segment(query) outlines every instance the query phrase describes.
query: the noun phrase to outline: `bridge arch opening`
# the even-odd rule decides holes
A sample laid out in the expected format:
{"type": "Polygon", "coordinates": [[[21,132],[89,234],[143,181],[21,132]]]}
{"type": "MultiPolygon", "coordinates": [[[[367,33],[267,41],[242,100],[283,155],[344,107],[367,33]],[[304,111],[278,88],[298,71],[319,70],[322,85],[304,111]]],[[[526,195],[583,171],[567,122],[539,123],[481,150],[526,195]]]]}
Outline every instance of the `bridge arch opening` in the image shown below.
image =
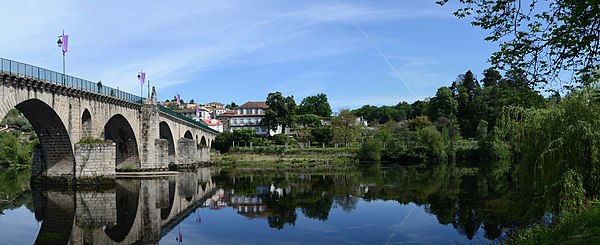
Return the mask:
{"type": "Polygon", "coordinates": [[[104,127],[104,139],[113,141],[116,145],[116,166],[117,168],[126,166],[137,167],[139,163],[139,156],[137,144],[133,129],[125,117],[119,114],[112,117],[106,124],[104,127]]]}
{"type": "Polygon", "coordinates": [[[168,205],[165,205],[167,206],[161,208],[160,212],[161,220],[165,220],[170,216],[171,212],[174,202],[176,192],[176,178],[172,176],[170,176],[168,180],[168,188],[165,193],[168,199],[168,205]]]}
{"type": "Polygon", "coordinates": [[[167,123],[163,121],[159,123],[159,138],[162,139],[166,139],[168,142],[168,155],[174,155],[175,153],[175,148],[173,136],[171,132],[170,128],[167,123]]]}
{"type": "Polygon", "coordinates": [[[190,139],[194,139],[193,138],[192,134],[190,130],[187,130],[184,135],[184,138],[190,139]]]}
{"type": "Polygon", "coordinates": [[[85,109],[81,117],[81,127],[82,137],[91,137],[92,135],[92,121],[91,114],[88,109],[85,109]]]}
{"type": "Polygon", "coordinates": [[[28,121],[33,129],[39,140],[40,144],[35,147],[32,159],[32,176],[39,176],[45,173],[50,176],[55,176],[72,177],[73,171],[74,158],[71,140],[65,126],[57,113],[51,107],[41,100],[35,99],[28,99],[17,104],[15,107],[28,121]]]}
{"type": "Polygon", "coordinates": [[[206,138],[203,136],[202,137],[200,143],[200,144],[202,147],[206,147],[208,146],[206,138]]]}
{"type": "Polygon", "coordinates": [[[137,180],[117,180],[116,193],[117,221],[115,225],[110,225],[105,228],[104,232],[112,241],[119,242],[124,241],[134,224],[137,215],[140,189],[140,182],[137,180]]]}

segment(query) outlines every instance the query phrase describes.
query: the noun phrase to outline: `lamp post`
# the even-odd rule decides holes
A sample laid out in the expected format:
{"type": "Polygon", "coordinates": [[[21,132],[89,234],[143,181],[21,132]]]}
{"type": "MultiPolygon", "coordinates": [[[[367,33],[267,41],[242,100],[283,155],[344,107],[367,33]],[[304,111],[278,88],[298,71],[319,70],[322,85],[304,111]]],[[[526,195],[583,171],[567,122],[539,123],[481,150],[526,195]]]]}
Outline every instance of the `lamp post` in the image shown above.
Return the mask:
{"type": "Polygon", "coordinates": [[[63,29],[61,37],[60,35],[57,42],[58,47],[61,48],[63,59],[62,58],[63,64],[62,66],[63,70],[63,74],[62,85],[64,86],[66,82],[65,73],[65,49],[62,48],[63,44],[63,38],[65,35],[64,36],[64,31],[63,29]]]}
{"type": "MultiPolygon", "coordinates": [[[[143,96],[142,96],[143,92],[143,85],[142,83],[140,87],[140,97],[142,97],[142,102],[143,102],[143,96]]],[[[139,72],[137,76],[138,82],[139,80],[141,84],[141,74],[142,73],[140,70],[140,74],[139,72]]]]}

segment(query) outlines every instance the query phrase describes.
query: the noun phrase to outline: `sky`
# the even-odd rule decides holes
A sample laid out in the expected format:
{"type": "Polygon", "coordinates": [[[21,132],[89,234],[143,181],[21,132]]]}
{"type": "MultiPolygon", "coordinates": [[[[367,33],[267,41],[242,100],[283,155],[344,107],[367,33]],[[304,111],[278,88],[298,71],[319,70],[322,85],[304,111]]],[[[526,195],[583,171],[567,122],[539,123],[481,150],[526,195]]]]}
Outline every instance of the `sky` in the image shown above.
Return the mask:
{"type": "MultiPolygon", "coordinates": [[[[487,32],[471,25],[469,19],[458,19],[451,14],[458,7],[456,3],[438,7],[433,0],[392,0],[370,1],[346,0],[293,0],[151,1],[117,1],[113,0],[95,1],[39,1],[3,0],[0,10],[0,28],[4,34],[0,41],[0,57],[58,71],[62,71],[62,54],[56,42],[63,29],[69,36],[69,50],[66,54],[66,73],[139,95],[140,85],[136,77],[142,69],[151,85],[156,87],[159,100],[172,99],[178,92],[184,102],[194,98],[196,103],[218,102],[243,104],[248,101],[264,101],[269,93],[279,91],[285,96],[293,95],[298,105],[307,96],[325,93],[334,111],[344,108],[358,108],[364,105],[394,105],[403,101],[412,102],[434,96],[440,86],[448,86],[460,75],[471,69],[479,78],[490,65],[487,60],[498,45],[484,40],[487,32]]],[[[142,93],[147,96],[147,86],[142,93]]]]}

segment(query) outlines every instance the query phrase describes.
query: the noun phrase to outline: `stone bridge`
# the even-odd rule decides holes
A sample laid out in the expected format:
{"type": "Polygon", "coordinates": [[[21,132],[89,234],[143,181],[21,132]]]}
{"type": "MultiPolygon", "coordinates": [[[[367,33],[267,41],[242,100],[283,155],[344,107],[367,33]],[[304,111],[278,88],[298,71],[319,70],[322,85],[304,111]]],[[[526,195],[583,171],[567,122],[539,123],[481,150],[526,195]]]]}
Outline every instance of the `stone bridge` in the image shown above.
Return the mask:
{"type": "Polygon", "coordinates": [[[152,87],[152,95],[146,99],[106,86],[41,68],[5,59],[0,59],[0,116],[6,115],[10,109],[16,108],[29,120],[40,141],[40,145],[34,151],[32,170],[32,176],[64,177],[70,179],[75,172],[75,178],[104,176],[114,178],[116,171],[120,169],[136,169],[159,170],[167,169],[169,164],[188,164],[205,161],[209,161],[209,148],[218,133],[201,122],[197,122],[174,112],[157,104],[156,91],[152,87]],[[87,137],[104,139],[108,143],[94,144],[79,144],[80,140],[87,137]]]}
{"type": "Polygon", "coordinates": [[[34,192],[34,206],[36,219],[42,222],[35,244],[158,244],[159,240],[171,229],[185,218],[190,211],[199,206],[215,192],[216,185],[212,179],[209,168],[201,168],[194,172],[183,172],[178,175],[153,178],[117,178],[115,189],[100,192],[96,191],[77,191],[74,195],[59,191],[34,192]]]}

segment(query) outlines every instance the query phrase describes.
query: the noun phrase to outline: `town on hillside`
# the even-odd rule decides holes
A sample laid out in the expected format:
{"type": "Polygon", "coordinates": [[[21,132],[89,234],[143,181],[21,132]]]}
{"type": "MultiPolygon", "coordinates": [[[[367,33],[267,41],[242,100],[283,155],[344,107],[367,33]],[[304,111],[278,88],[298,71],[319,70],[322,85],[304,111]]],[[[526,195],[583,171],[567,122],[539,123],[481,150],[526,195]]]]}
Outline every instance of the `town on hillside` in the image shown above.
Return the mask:
{"type": "MultiPolygon", "coordinates": [[[[293,133],[289,125],[283,127],[280,125],[275,129],[271,129],[264,123],[265,113],[269,107],[265,101],[249,101],[241,105],[233,103],[226,105],[219,102],[210,102],[205,104],[195,103],[191,99],[189,104],[175,99],[172,101],[167,100],[163,102],[159,102],[159,104],[196,121],[205,123],[209,127],[221,133],[226,132],[232,132],[236,130],[247,129],[254,130],[257,135],[265,137],[283,133],[288,134],[293,133]]],[[[320,118],[319,126],[327,126],[331,124],[331,118],[320,118]]],[[[367,128],[368,122],[361,117],[357,117],[354,122],[367,128]]]]}

